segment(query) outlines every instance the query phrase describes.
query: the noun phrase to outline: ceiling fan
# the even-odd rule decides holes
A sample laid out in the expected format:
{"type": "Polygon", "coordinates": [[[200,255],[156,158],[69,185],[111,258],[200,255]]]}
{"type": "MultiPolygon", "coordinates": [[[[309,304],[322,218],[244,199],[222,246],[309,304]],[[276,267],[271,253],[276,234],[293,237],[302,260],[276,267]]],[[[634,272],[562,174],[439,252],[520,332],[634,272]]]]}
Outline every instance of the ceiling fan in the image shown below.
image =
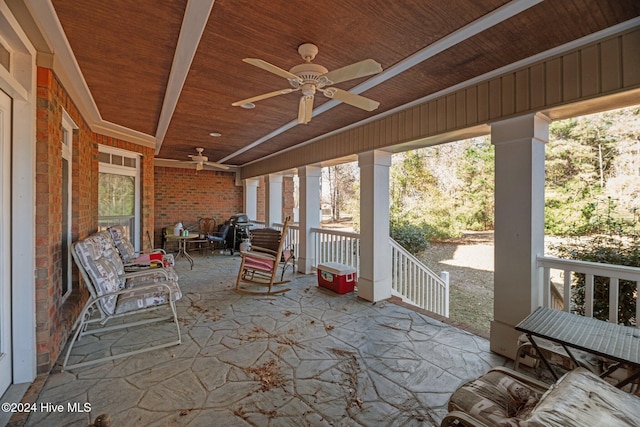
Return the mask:
{"type": "Polygon", "coordinates": [[[298,124],[304,124],[309,123],[312,116],[314,96],[317,90],[326,96],[367,111],[373,111],[379,106],[379,102],[364,97],[338,88],[328,86],[349,80],[376,74],[382,71],[381,65],[372,59],[368,59],[331,71],[320,65],[311,63],[319,51],[317,46],[310,43],[304,43],[298,47],[298,51],[305,63],[295,66],[287,71],[260,59],[252,58],[244,58],[243,61],[250,64],[287,79],[292,87],[283,89],[234,102],[232,106],[242,106],[261,100],[301,90],[302,95],[299,102],[298,117],[298,124]]]}
{"type": "Polygon", "coordinates": [[[197,147],[199,148],[195,148],[198,154],[194,155],[189,155],[191,162],[196,164],[196,171],[202,170],[205,164],[218,169],[224,170],[228,170],[229,166],[225,165],[215,162],[209,162],[207,156],[203,155],[204,148],[197,147]]]}

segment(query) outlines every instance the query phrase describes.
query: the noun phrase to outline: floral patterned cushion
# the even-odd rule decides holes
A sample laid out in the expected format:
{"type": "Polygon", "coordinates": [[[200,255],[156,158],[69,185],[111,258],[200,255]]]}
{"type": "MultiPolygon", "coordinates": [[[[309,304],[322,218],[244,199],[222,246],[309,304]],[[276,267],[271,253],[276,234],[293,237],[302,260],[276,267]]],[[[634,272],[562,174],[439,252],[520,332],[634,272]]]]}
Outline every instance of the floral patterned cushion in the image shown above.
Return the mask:
{"type": "Polygon", "coordinates": [[[449,403],[449,411],[462,411],[489,425],[504,427],[524,427],[523,419],[529,414],[540,398],[541,394],[514,378],[497,371],[491,371],[481,377],[463,385],[451,396],[449,403]]]}
{"type": "MultiPolygon", "coordinates": [[[[124,263],[147,263],[150,261],[145,257],[139,257],[135,250],[135,249],[131,242],[126,236],[124,227],[121,225],[115,225],[108,228],[108,231],[118,252],[124,263]]],[[[175,262],[174,255],[162,253],[162,259],[165,266],[174,266],[175,262]]],[[[160,251],[154,249],[154,253],[160,251]]]]}
{"type": "Polygon", "coordinates": [[[133,261],[136,257],[136,253],[135,249],[131,243],[129,239],[126,238],[124,227],[120,225],[116,225],[114,226],[110,226],[108,230],[120,255],[125,263],[129,263],[133,261]]]}
{"type": "Polygon", "coordinates": [[[161,282],[169,285],[173,299],[178,301],[182,296],[177,280],[177,275],[173,269],[168,270],[169,281],[161,270],[147,272],[143,275],[135,277],[125,278],[120,277],[124,270],[122,262],[114,247],[110,244],[111,238],[108,232],[99,232],[76,243],[74,248],[82,268],[85,270],[93,288],[92,295],[94,297],[109,294],[125,288],[130,289],[130,293],[109,296],[98,301],[105,314],[110,315],[167,303],[166,287],[160,285],[161,282]],[[156,284],[158,285],[149,289],[136,289],[136,287],[156,284]]]}
{"type": "Polygon", "coordinates": [[[553,426],[572,427],[595,426],[640,426],[640,398],[617,388],[603,380],[593,373],[584,368],[578,368],[565,375],[545,393],[527,421],[529,426],[553,426]]]}
{"type": "MultiPolygon", "coordinates": [[[[120,287],[122,288],[134,286],[138,284],[145,284],[161,282],[167,280],[178,283],[178,276],[173,267],[164,267],[164,272],[159,270],[151,269],[147,270],[145,276],[138,276],[131,278],[120,278],[120,287]]],[[[125,274],[124,264],[115,246],[112,235],[109,231],[102,231],[92,235],[99,241],[103,256],[112,262],[119,276],[125,274]]]]}
{"type": "MultiPolygon", "coordinates": [[[[117,302],[116,313],[118,314],[144,308],[154,306],[166,304],[168,303],[166,288],[158,283],[155,287],[156,289],[151,288],[140,290],[133,286],[130,293],[121,294],[117,302]]],[[[179,300],[182,295],[177,283],[171,282],[166,282],[166,284],[170,286],[174,301],[179,300]]]]}
{"type": "MultiPolygon", "coordinates": [[[[75,251],[78,257],[82,267],[86,272],[91,282],[93,289],[92,296],[99,296],[111,293],[120,289],[120,283],[116,269],[111,261],[102,255],[103,252],[101,239],[98,235],[93,235],[75,244],[75,251]]],[[[114,314],[117,296],[112,296],[100,300],[100,304],[104,312],[108,314],[114,314]]]]}

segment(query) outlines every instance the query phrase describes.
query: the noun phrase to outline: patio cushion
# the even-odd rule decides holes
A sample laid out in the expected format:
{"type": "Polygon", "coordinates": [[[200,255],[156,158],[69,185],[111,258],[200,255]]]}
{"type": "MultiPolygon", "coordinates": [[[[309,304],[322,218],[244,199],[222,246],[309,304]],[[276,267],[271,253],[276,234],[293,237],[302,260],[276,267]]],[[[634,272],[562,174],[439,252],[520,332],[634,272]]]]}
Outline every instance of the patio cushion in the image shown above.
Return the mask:
{"type": "Polygon", "coordinates": [[[452,396],[449,402],[449,411],[459,411],[464,412],[478,419],[486,424],[504,427],[523,427],[522,420],[530,412],[541,397],[540,393],[514,378],[498,371],[491,371],[486,374],[461,386],[452,396]]]}
{"type": "Polygon", "coordinates": [[[124,227],[120,225],[121,226],[111,226],[108,230],[121,257],[124,262],[127,263],[133,262],[136,257],[136,253],[135,249],[128,238],[126,238],[124,227]]]}
{"type": "MultiPolygon", "coordinates": [[[[77,243],[76,251],[83,265],[94,285],[98,296],[117,291],[121,289],[168,281],[173,291],[174,300],[179,300],[182,296],[178,284],[178,277],[174,269],[170,267],[163,269],[164,271],[152,269],[145,271],[145,274],[132,277],[121,277],[124,272],[124,266],[111,241],[110,234],[104,231],[92,235],[77,243]]],[[[109,315],[126,310],[120,306],[119,296],[111,296],[100,300],[101,307],[109,315]]],[[[143,297],[127,296],[128,300],[148,299],[147,290],[143,297]]],[[[144,307],[148,306],[148,302],[140,303],[136,302],[144,307]]]]}
{"type": "MultiPolygon", "coordinates": [[[[92,235],[81,241],[76,244],[76,252],[83,266],[94,286],[96,294],[99,296],[119,290],[120,286],[120,282],[118,279],[118,274],[112,262],[108,259],[101,255],[103,252],[101,239],[97,235],[92,235]]],[[[109,314],[114,314],[117,296],[112,296],[100,300],[100,304],[103,310],[109,314]]]]}
{"type": "Polygon", "coordinates": [[[244,265],[246,269],[252,270],[251,269],[270,272],[273,268],[274,264],[274,260],[270,260],[252,257],[250,253],[247,253],[244,265]]]}
{"type": "Polygon", "coordinates": [[[553,426],[572,427],[595,426],[640,426],[640,398],[616,388],[584,368],[578,368],[565,375],[545,393],[527,421],[527,426],[553,426]]]}
{"type": "MultiPolygon", "coordinates": [[[[144,308],[166,304],[167,300],[166,288],[158,283],[156,290],[151,289],[137,290],[136,291],[135,286],[131,288],[132,292],[125,294],[121,294],[118,299],[115,313],[118,314],[144,308]]],[[[173,282],[166,282],[166,284],[170,286],[174,301],[181,299],[182,294],[178,285],[173,282]]]]}
{"type": "MultiPolygon", "coordinates": [[[[125,230],[122,225],[115,225],[108,228],[107,230],[115,248],[124,263],[149,263],[148,255],[141,255],[135,251],[134,247],[130,240],[126,237],[125,230]]],[[[175,261],[173,255],[164,253],[165,252],[155,248],[152,253],[161,254],[161,258],[166,266],[175,266],[175,261]]]]}
{"type": "MultiPolygon", "coordinates": [[[[173,267],[168,266],[163,268],[164,272],[159,270],[147,269],[145,276],[137,276],[132,278],[120,277],[120,287],[123,288],[143,284],[155,283],[167,280],[178,283],[178,275],[173,267]]],[[[116,249],[114,241],[110,232],[106,231],[102,231],[90,236],[99,242],[103,256],[112,262],[119,276],[125,275],[125,267],[120,255],[116,249]]]]}

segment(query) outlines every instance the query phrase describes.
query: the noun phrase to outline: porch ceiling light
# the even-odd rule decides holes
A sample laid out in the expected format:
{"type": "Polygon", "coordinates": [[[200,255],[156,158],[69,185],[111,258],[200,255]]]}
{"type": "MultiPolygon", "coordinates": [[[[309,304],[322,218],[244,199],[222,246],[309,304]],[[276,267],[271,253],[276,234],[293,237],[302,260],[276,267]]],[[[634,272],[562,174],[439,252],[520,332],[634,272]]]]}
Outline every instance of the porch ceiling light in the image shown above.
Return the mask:
{"type": "Polygon", "coordinates": [[[211,132],[209,135],[213,137],[220,137],[223,135],[219,132],[211,132]]]}

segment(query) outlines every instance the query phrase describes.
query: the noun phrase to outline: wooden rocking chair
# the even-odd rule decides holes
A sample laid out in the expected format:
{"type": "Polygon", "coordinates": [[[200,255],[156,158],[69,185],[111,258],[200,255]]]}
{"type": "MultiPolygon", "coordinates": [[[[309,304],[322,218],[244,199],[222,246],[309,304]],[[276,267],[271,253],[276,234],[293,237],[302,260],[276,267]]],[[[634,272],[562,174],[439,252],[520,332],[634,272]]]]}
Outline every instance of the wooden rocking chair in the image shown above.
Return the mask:
{"type": "Polygon", "coordinates": [[[262,295],[261,294],[271,295],[283,293],[291,289],[287,288],[273,290],[273,286],[290,282],[290,280],[284,280],[276,281],[276,277],[279,265],[282,258],[283,250],[289,225],[290,217],[286,217],[282,229],[278,236],[275,236],[278,240],[277,250],[273,250],[252,244],[251,250],[241,252],[242,259],[236,283],[236,290],[242,293],[262,295]],[[242,286],[243,283],[264,286],[268,286],[268,291],[256,291],[242,286]]]}

